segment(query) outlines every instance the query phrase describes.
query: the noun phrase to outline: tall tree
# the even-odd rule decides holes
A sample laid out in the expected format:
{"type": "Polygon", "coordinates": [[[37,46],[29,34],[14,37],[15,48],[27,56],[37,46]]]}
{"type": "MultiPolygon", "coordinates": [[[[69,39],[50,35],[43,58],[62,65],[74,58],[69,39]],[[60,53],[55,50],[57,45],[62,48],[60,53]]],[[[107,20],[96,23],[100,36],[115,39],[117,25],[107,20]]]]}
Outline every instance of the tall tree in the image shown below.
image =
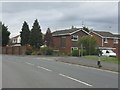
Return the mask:
{"type": "Polygon", "coordinates": [[[43,43],[41,29],[38,21],[37,18],[33,24],[30,35],[30,44],[35,48],[39,48],[43,43]]]}
{"type": "Polygon", "coordinates": [[[3,23],[2,25],[2,46],[6,46],[8,44],[9,40],[10,32],[8,30],[7,25],[6,27],[3,23]]]}
{"type": "Polygon", "coordinates": [[[84,30],[88,32],[89,32],[89,28],[84,26],[83,29],[84,30]]]}
{"type": "Polygon", "coordinates": [[[30,34],[29,26],[28,25],[26,21],[25,20],[22,27],[22,31],[20,33],[21,41],[21,45],[25,45],[29,44],[30,34]]]}
{"type": "Polygon", "coordinates": [[[45,35],[44,40],[45,44],[49,47],[53,46],[52,45],[52,34],[50,28],[48,28],[45,35]]]}

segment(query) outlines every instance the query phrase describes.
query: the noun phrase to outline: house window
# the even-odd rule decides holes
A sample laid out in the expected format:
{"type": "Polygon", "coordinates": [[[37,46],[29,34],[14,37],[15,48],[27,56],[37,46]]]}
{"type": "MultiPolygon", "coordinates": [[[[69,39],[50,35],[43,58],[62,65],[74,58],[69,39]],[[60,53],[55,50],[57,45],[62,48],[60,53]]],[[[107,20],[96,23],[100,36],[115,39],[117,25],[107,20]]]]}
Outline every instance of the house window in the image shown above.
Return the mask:
{"type": "Polygon", "coordinates": [[[66,37],[61,37],[61,47],[65,48],[66,46],[66,37]]]}
{"type": "Polygon", "coordinates": [[[113,43],[115,44],[118,44],[118,39],[113,39],[113,43]]]}
{"type": "Polygon", "coordinates": [[[16,43],[16,39],[15,40],[14,38],[13,43],[16,43]]]}
{"type": "Polygon", "coordinates": [[[104,43],[108,43],[108,42],[107,38],[104,38],[104,43]]]}
{"type": "Polygon", "coordinates": [[[72,35],[72,39],[71,37],[72,41],[78,41],[78,35],[72,35]]]}

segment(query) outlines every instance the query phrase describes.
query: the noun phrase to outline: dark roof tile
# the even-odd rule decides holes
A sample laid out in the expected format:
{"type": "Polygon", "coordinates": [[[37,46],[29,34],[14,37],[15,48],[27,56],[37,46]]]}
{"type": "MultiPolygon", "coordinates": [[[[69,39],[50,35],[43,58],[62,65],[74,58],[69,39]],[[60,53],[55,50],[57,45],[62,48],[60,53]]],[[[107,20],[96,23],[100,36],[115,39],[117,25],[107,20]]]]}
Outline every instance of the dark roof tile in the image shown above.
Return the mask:
{"type": "Polygon", "coordinates": [[[103,31],[93,31],[96,33],[104,37],[115,37],[112,33],[103,31]]]}
{"type": "Polygon", "coordinates": [[[81,28],[74,28],[72,29],[68,29],[56,31],[51,34],[53,35],[57,35],[66,34],[66,35],[74,32],[80,29],[81,28]]]}

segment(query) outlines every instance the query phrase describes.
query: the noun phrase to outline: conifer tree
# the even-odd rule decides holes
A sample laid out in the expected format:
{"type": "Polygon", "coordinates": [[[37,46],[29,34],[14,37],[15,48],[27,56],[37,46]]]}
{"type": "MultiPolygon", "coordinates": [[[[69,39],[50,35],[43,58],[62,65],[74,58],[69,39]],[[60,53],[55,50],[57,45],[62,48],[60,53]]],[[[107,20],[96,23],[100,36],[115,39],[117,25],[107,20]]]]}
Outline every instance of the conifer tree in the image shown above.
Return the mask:
{"type": "Polygon", "coordinates": [[[43,43],[41,30],[38,20],[36,19],[33,24],[30,34],[30,44],[35,48],[40,48],[38,47],[42,46],[43,43]]]}
{"type": "Polygon", "coordinates": [[[21,41],[21,45],[25,45],[29,44],[30,34],[29,26],[28,25],[26,21],[25,20],[22,27],[22,31],[20,33],[21,41]]]}
{"type": "Polygon", "coordinates": [[[2,46],[6,46],[8,44],[9,40],[10,32],[8,31],[8,27],[3,24],[2,25],[2,46]]]}

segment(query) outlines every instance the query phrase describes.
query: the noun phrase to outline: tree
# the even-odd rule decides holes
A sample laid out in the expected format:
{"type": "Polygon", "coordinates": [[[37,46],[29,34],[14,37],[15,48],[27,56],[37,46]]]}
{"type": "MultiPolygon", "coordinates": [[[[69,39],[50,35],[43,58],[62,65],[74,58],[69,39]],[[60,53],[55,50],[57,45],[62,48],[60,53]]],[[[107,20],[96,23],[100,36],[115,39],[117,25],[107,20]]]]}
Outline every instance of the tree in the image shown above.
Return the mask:
{"type": "Polygon", "coordinates": [[[34,23],[33,24],[30,34],[30,45],[31,45],[35,48],[40,48],[38,47],[42,46],[43,43],[41,30],[40,27],[40,26],[37,19],[36,19],[34,23]]]}
{"type": "Polygon", "coordinates": [[[96,53],[96,47],[97,49],[96,39],[92,36],[85,36],[81,37],[78,41],[78,43],[82,50],[83,47],[84,54],[89,55],[97,54],[96,53]],[[82,46],[82,47],[81,48],[81,46],[82,46]]]}
{"type": "Polygon", "coordinates": [[[9,40],[10,32],[8,30],[7,25],[6,27],[3,23],[2,25],[2,46],[6,46],[8,44],[9,40]]]}
{"type": "Polygon", "coordinates": [[[83,29],[84,30],[88,32],[89,32],[89,29],[88,28],[84,26],[83,29]]]}
{"type": "Polygon", "coordinates": [[[52,46],[52,34],[50,28],[48,28],[45,35],[44,40],[45,43],[48,47],[52,46]]]}
{"type": "Polygon", "coordinates": [[[23,25],[21,30],[22,30],[20,33],[21,41],[21,45],[25,45],[29,44],[30,34],[29,26],[28,25],[26,21],[24,21],[23,25]]]}

